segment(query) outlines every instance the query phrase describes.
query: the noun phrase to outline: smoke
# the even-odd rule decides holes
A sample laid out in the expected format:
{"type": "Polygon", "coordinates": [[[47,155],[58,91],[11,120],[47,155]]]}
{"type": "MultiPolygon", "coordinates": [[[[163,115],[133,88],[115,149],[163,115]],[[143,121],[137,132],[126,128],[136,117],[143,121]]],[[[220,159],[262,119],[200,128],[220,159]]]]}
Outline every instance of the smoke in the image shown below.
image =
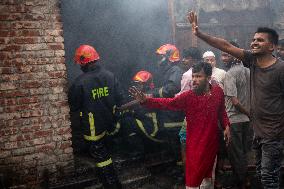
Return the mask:
{"type": "Polygon", "coordinates": [[[155,50],[164,43],[170,43],[170,21],[168,13],[168,6],[167,1],[161,0],[121,0],[117,1],[113,0],[61,0],[61,11],[63,22],[63,27],[65,44],[67,72],[69,84],[71,84],[74,80],[81,72],[78,66],[74,65],[73,58],[75,50],[80,44],[89,44],[94,46],[100,55],[101,58],[99,63],[114,73],[122,83],[123,87],[127,88],[132,76],[139,70],[144,69],[154,73],[156,72],[156,59],[155,50]]]}

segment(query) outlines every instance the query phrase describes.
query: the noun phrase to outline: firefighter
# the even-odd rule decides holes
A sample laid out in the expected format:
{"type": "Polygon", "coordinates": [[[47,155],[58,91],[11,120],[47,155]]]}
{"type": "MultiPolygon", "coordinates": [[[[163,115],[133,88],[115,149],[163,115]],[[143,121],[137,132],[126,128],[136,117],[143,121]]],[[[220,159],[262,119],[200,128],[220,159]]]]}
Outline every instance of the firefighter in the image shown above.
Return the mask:
{"type": "Polygon", "coordinates": [[[142,91],[147,92],[145,93],[149,92],[154,89],[153,77],[151,73],[147,71],[142,70],[142,71],[137,72],[134,76],[132,80],[137,88],[141,90],[142,91]]]}
{"type": "Polygon", "coordinates": [[[112,73],[106,70],[97,63],[100,58],[99,55],[93,47],[88,45],[82,45],[76,49],[74,60],[76,64],[79,64],[83,73],[78,77],[76,79],[70,88],[68,96],[71,112],[80,111],[80,115],[81,127],[83,130],[84,135],[83,135],[85,143],[88,147],[88,151],[91,157],[94,158],[98,172],[99,177],[105,188],[121,188],[121,185],[115,172],[112,160],[106,146],[106,138],[108,130],[113,129],[114,121],[113,109],[115,105],[120,105],[122,102],[123,96],[120,90],[118,81],[112,73]]]}
{"type": "Polygon", "coordinates": [[[159,62],[158,60],[159,72],[160,77],[159,84],[160,86],[154,90],[153,95],[155,97],[172,97],[180,91],[180,82],[184,71],[181,66],[180,61],[180,55],[179,51],[176,47],[176,46],[170,44],[166,44],[159,47],[156,51],[156,53],[160,58],[159,62]]]}
{"type": "MultiPolygon", "coordinates": [[[[181,82],[182,76],[185,71],[180,63],[180,54],[178,49],[173,45],[169,44],[165,44],[160,47],[156,50],[156,54],[162,59],[158,60],[160,80],[159,82],[160,86],[153,89],[152,96],[158,98],[168,98],[173,97],[180,91],[181,87],[181,82]]],[[[162,111],[159,117],[160,120],[164,126],[164,127],[169,128],[180,127],[183,122],[184,117],[181,116],[182,114],[176,112],[162,111]]]]}
{"type": "MultiPolygon", "coordinates": [[[[169,44],[165,44],[160,47],[156,50],[156,54],[161,58],[158,62],[159,72],[159,81],[157,87],[153,91],[152,96],[156,98],[170,98],[175,96],[181,89],[181,82],[182,76],[185,71],[180,61],[180,55],[179,51],[175,45],[169,44]]],[[[177,183],[183,183],[183,172],[181,160],[179,135],[179,131],[184,124],[184,113],[165,110],[157,110],[157,115],[158,123],[161,127],[159,132],[167,135],[167,149],[172,155],[178,165],[175,169],[171,170],[171,175],[176,178],[177,183]]]]}
{"type": "MultiPolygon", "coordinates": [[[[122,105],[119,109],[123,112],[120,121],[120,125],[123,125],[122,129],[123,135],[125,138],[126,145],[128,148],[128,155],[135,156],[139,155],[143,155],[148,152],[150,153],[156,150],[155,146],[159,150],[158,146],[164,142],[159,134],[159,128],[157,120],[157,116],[156,111],[152,109],[153,110],[146,109],[140,106],[140,103],[134,103],[137,101],[130,101],[132,102],[122,105]]],[[[151,73],[147,71],[142,70],[135,74],[132,79],[133,85],[142,91],[149,95],[154,88],[153,78],[151,73]]]]}
{"type": "MultiPolygon", "coordinates": [[[[180,60],[180,55],[179,51],[175,45],[169,44],[165,44],[160,47],[156,50],[156,54],[160,57],[160,61],[158,61],[160,78],[159,87],[157,87],[153,90],[152,95],[153,97],[166,98],[174,97],[181,89],[181,82],[182,76],[185,70],[182,67],[180,60]]],[[[180,158],[179,149],[180,148],[178,134],[181,127],[184,123],[184,114],[180,112],[167,111],[163,110],[163,111],[159,110],[157,113],[157,117],[159,124],[165,129],[168,134],[168,139],[171,144],[169,147],[172,152],[177,160],[180,158]]]]}

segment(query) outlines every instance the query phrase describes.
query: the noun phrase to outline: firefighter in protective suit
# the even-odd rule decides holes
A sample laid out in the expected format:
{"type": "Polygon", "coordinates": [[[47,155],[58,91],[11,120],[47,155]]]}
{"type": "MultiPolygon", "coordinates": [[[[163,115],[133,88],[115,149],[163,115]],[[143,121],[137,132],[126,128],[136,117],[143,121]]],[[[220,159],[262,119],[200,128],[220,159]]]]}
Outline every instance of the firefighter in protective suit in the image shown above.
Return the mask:
{"type": "MultiPolygon", "coordinates": [[[[185,71],[180,63],[180,55],[179,51],[175,45],[169,44],[165,44],[160,47],[156,50],[156,54],[161,58],[158,63],[159,67],[160,83],[159,87],[155,88],[152,93],[153,97],[158,98],[168,98],[173,97],[180,91],[181,87],[181,82],[182,76],[185,71]]],[[[160,125],[167,131],[169,139],[168,139],[171,145],[169,146],[177,159],[180,159],[179,148],[180,148],[178,134],[181,127],[184,123],[184,114],[181,112],[177,112],[161,110],[157,112],[157,118],[160,125]]]]}
{"type": "Polygon", "coordinates": [[[180,88],[180,82],[184,71],[181,67],[180,62],[180,55],[179,51],[176,47],[176,46],[169,44],[165,44],[160,47],[156,50],[156,54],[161,58],[158,62],[160,79],[159,83],[159,87],[154,89],[153,96],[157,98],[169,97],[173,97],[179,92],[180,88]]]}
{"type": "MultiPolygon", "coordinates": [[[[120,120],[120,124],[123,125],[122,131],[124,136],[127,143],[128,150],[133,156],[142,154],[143,156],[147,152],[151,152],[156,149],[153,147],[159,146],[159,144],[164,143],[161,136],[159,132],[159,128],[157,120],[157,115],[155,110],[151,109],[150,110],[142,107],[139,103],[134,103],[130,102],[119,107],[120,110],[124,110],[122,116],[120,120]]],[[[135,74],[132,80],[135,87],[149,95],[154,88],[153,78],[151,73],[147,71],[142,70],[135,74]]]]}
{"type": "Polygon", "coordinates": [[[83,72],[74,82],[69,91],[68,97],[70,106],[71,112],[80,111],[81,121],[81,126],[83,130],[85,143],[87,144],[89,153],[96,163],[98,175],[105,188],[121,188],[121,185],[115,172],[111,158],[106,146],[105,141],[108,130],[111,130],[114,126],[114,120],[113,109],[115,105],[121,105],[123,96],[120,90],[118,81],[114,75],[99,65],[97,61],[100,59],[99,55],[93,47],[88,45],[82,45],[76,50],[74,59],[76,63],[80,65],[83,72]]]}
{"type": "MultiPolygon", "coordinates": [[[[173,45],[169,44],[165,44],[157,49],[156,54],[162,58],[158,63],[159,67],[160,83],[159,87],[155,88],[152,93],[152,96],[156,98],[169,98],[173,97],[180,91],[181,85],[181,81],[184,70],[181,66],[180,61],[180,54],[178,49],[173,45]]],[[[179,112],[165,111],[161,111],[158,118],[162,124],[166,128],[171,128],[180,127],[183,123],[183,114],[179,112]]]]}

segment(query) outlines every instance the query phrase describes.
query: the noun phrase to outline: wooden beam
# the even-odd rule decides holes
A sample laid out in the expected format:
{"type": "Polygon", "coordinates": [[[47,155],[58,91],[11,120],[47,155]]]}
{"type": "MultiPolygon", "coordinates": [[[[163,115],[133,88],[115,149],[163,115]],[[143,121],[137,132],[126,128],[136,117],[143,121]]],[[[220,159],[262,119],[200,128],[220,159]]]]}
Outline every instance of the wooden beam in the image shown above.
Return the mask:
{"type": "Polygon", "coordinates": [[[168,0],[168,10],[170,22],[171,28],[171,39],[173,44],[177,43],[176,42],[176,23],[174,11],[174,1],[176,0],[168,0]]]}

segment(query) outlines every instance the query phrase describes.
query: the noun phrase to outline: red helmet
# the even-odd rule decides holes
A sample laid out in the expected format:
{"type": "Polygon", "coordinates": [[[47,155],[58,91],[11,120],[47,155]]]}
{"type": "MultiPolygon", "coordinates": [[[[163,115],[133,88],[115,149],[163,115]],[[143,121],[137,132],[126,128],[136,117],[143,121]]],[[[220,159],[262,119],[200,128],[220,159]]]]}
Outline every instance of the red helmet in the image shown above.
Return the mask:
{"type": "Polygon", "coordinates": [[[76,63],[81,65],[85,65],[90,62],[101,59],[100,58],[99,55],[95,49],[91,46],[87,45],[81,45],[78,49],[77,47],[75,54],[74,59],[76,63]]]}
{"type": "Polygon", "coordinates": [[[138,71],[140,72],[136,73],[132,80],[135,82],[139,82],[144,83],[144,84],[149,83],[149,86],[151,89],[154,88],[153,78],[151,73],[147,71],[138,71]]]}
{"type": "Polygon", "coordinates": [[[175,62],[180,60],[180,55],[179,51],[176,46],[175,46],[171,44],[167,44],[163,45],[156,50],[156,53],[160,55],[165,55],[169,52],[170,52],[169,57],[169,61],[171,62],[175,62]]]}
{"type": "Polygon", "coordinates": [[[139,82],[143,82],[143,83],[147,82],[147,81],[152,79],[152,74],[150,72],[144,71],[140,71],[133,77],[133,81],[139,82]]]}

